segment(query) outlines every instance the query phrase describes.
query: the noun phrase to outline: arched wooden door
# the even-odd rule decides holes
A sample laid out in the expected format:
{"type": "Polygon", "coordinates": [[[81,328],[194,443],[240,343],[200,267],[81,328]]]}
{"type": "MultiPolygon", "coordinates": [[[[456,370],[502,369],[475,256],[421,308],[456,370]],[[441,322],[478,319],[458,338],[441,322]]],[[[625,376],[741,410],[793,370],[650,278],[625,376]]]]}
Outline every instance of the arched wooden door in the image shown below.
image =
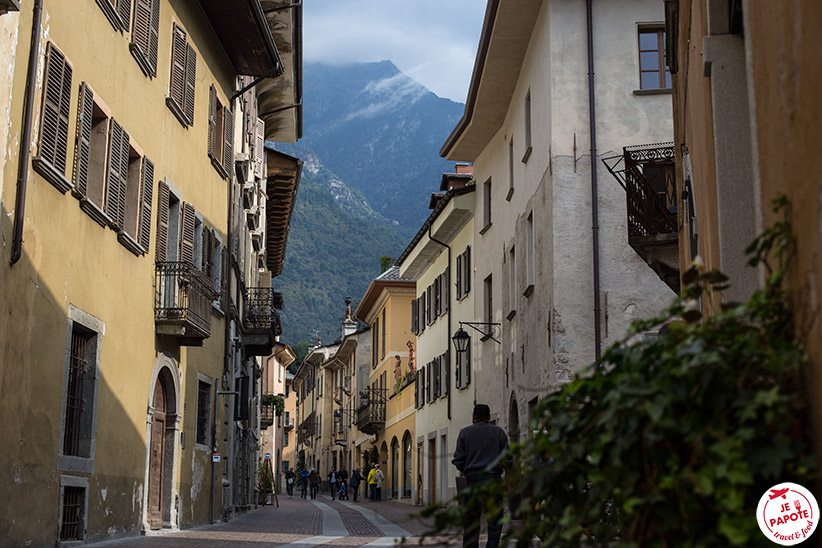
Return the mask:
{"type": "Polygon", "coordinates": [[[150,527],[155,530],[163,527],[163,502],[164,498],[163,487],[165,452],[165,440],[167,416],[167,402],[165,385],[161,374],[157,379],[154,389],[153,407],[154,411],[151,427],[149,466],[148,514],[150,527]]]}

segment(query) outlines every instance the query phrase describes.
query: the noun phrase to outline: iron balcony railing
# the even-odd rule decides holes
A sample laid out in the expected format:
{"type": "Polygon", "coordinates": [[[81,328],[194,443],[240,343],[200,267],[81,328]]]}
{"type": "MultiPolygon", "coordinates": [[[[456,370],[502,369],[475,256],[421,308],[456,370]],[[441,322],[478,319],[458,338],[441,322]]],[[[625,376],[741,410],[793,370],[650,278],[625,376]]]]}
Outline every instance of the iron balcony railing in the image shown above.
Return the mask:
{"type": "Polygon", "coordinates": [[[282,331],[279,314],[277,310],[277,305],[281,303],[282,299],[281,295],[270,288],[262,287],[257,287],[253,288],[248,288],[245,293],[243,320],[243,326],[246,331],[272,331],[274,336],[282,335],[282,331]]]}
{"type": "Polygon", "coordinates": [[[262,402],[261,406],[260,419],[260,427],[264,430],[273,425],[275,416],[275,406],[273,402],[262,402]]]}
{"type": "Polygon", "coordinates": [[[170,325],[183,327],[177,334],[181,336],[208,338],[210,334],[210,323],[212,303],[217,296],[213,289],[211,280],[191,263],[183,262],[156,262],[155,267],[155,321],[158,326],[170,325]]]}
{"type": "Polygon", "coordinates": [[[360,394],[360,402],[357,411],[357,429],[369,435],[374,434],[383,428],[385,422],[386,410],[385,389],[374,389],[368,388],[360,394]]]}

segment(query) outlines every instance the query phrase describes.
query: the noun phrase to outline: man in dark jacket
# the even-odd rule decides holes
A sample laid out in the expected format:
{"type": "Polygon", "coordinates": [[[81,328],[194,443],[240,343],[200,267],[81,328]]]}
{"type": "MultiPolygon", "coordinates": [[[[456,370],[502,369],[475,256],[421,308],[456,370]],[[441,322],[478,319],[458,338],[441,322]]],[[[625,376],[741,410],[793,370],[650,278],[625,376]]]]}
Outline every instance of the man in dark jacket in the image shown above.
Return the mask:
{"type": "Polygon", "coordinates": [[[357,467],[354,471],[351,476],[350,483],[351,490],[353,494],[353,501],[356,502],[358,501],[358,492],[360,484],[363,482],[363,477],[360,472],[360,467],[357,467]]]}
{"type": "MultiPolygon", "coordinates": [[[[484,404],[476,404],[473,411],[473,424],[462,429],[459,433],[452,462],[466,479],[469,487],[501,478],[504,469],[502,462],[497,462],[500,456],[510,452],[507,434],[503,429],[490,423],[490,408],[484,404]]],[[[484,504],[475,498],[470,499],[466,496],[462,499],[466,507],[466,515],[468,522],[463,537],[463,548],[478,548],[481,517],[484,504]]],[[[495,548],[499,545],[502,528],[503,496],[499,494],[494,496],[486,513],[486,519],[488,523],[488,537],[486,548],[495,548]]],[[[510,457],[504,462],[510,462],[510,457]]]]}

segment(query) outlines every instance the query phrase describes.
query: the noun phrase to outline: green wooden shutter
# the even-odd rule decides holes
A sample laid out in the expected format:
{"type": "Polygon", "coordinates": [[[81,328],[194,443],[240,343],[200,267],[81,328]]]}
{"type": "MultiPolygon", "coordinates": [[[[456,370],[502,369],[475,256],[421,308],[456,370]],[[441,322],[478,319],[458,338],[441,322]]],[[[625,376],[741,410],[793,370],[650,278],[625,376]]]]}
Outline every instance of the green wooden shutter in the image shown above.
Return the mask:
{"type": "Polygon", "coordinates": [[[61,173],[65,174],[69,122],[72,70],[65,57],[50,41],[47,46],[46,60],[44,72],[44,86],[40,143],[39,150],[39,157],[47,162],[61,173]]]}
{"type": "Polygon", "coordinates": [[[131,9],[131,0],[117,0],[117,6],[118,14],[120,22],[122,29],[128,32],[130,27],[131,9]]]}
{"type": "Polygon", "coordinates": [[[216,109],[217,105],[216,92],[215,86],[212,84],[209,90],[209,97],[208,140],[208,154],[210,158],[215,158],[215,153],[217,140],[216,131],[216,119],[217,113],[216,109]]]}
{"type": "Polygon", "coordinates": [[[74,194],[79,197],[83,197],[86,195],[88,186],[88,169],[94,100],[93,93],[89,87],[83,82],[80,89],[80,95],[78,103],[78,116],[76,146],[75,151],[74,182],[75,187],[74,194]]]}
{"type": "Polygon", "coordinates": [[[189,203],[182,203],[182,217],[180,247],[180,261],[183,262],[193,264],[194,258],[195,221],[196,215],[195,208],[189,203]]]}
{"type": "Polygon", "coordinates": [[[229,179],[231,179],[234,160],[233,145],[234,130],[233,115],[232,111],[227,107],[223,108],[224,118],[224,140],[223,157],[222,162],[229,179]]]}
{"type": "Polygon", "coordinates": [[[156,262],[167,262],[167,257],[168,236],[170,197],[170,190],[166,182],[161,180],[158,183],[157,227],[155,257],[156,262]]]}
{"type": "Polygon", "coordinates": [[[153,187],[154,165],[147,157],[143,157],[143,165],[141,181],[141,208],[139,228],[139,242],[147,254],[149,249],[150,241],[150,229],[152,205],[153,187]]]}
{"type": "Polygon", "coordinates": [[[120,196],[121,192],[120,183],[121,179],[120,174],[122,168],[121,155],[123,136],[124,132],[121,126],[112,118],[110,122],[108,149],[108,153],[104,211],[110,221],[111,225],[119,230],[122,228],[122,221],[120,215],[120,196]]]}
{"type": "Polygon", "coordinates": [[[187,120],[190,125],[194,125],[195,94],[196,74],[196,67],[197,57],[195,52],[191,45],[187,44],[186,49],[185,89],[184,106],[184,110],[187,120]]]}
{"type": "Polygon", "coordinates": [[[170,92],[171,99],[174,100],[181,111],[183,110],[185,95],[186,45],[186,33],[175,22],[173,25],[171,63],[170,92]]]}

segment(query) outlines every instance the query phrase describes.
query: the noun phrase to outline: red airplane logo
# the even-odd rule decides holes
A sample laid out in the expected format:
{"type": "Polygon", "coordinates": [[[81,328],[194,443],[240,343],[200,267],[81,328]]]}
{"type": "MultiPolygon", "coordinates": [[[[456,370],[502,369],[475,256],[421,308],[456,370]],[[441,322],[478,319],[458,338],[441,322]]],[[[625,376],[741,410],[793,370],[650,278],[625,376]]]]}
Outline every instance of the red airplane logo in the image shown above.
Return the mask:
{"type": "Polygon", "coordinates": [[[784,488],[786,489],[772,489],[771,491],[770,500],[772,500],[781,496],[784,499],[786,499],[786,494],[789,490],[789,488],[784,488]]]}

